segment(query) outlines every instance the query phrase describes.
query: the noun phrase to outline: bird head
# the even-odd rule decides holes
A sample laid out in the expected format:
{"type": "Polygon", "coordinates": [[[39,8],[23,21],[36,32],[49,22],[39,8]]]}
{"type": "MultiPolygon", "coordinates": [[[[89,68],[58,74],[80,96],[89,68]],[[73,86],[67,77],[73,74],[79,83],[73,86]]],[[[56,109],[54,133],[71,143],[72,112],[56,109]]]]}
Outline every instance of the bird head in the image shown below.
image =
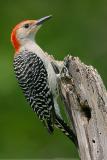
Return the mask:
{"type": "Polygon", "coordinates": [[[24,44],[30,40],[33,40],[33,42],[35,38],[35,34],[36,34],[38,30],[44,22],[51,18],[52,16],[50,15],[48,16],[47,16],[37,20],[26,20],[16,25],[12,31],[11,36],[11,41],[16,51],[18,51],[20,47],[24,45],[24,44]]]}

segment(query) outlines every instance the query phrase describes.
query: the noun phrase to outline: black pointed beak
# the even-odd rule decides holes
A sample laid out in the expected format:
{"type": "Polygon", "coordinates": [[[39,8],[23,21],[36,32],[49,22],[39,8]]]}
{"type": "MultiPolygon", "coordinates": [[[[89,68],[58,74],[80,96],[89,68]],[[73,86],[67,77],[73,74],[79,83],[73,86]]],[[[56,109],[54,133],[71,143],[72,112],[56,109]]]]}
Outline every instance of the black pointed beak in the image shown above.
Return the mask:
{"type": "Polygon", "coordinates": [[[51,16],[53,15],[50,15],[39,19],[36,21],[36,25],[40,25],[43,24],[43,23],[53,17],[51,16]]]}

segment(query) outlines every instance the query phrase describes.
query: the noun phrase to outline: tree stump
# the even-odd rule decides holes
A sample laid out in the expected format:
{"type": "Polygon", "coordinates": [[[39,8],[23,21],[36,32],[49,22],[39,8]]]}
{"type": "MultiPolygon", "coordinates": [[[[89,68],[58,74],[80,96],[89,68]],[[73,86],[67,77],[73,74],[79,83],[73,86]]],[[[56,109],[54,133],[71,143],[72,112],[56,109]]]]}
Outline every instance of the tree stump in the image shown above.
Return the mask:
{"type": "Polygon", "coordinates": [[[69,56],[65,59],[64,64],[65,62],[65,68],[63,68],[63,71],[61,77],[58,82],[60,95],[65,104],[67,112],[71,122],[71,126],[78,139],[78,147],[79,153],[81,160],[107,160],[107,93],[101,78],[97,71],[92,66],[88,66],[83,63],[76,57],[69,56]]]}

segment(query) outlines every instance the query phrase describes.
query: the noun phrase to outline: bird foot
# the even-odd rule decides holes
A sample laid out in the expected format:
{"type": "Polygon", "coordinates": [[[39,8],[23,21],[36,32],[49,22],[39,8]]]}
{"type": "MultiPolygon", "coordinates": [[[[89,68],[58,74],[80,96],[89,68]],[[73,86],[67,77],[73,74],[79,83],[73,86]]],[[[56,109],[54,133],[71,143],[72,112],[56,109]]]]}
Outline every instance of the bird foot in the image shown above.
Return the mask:
{"type": "Polygon", "coordinates": [[[60,74],[61,76],[61,78],[72,79],[72,77],[69,73],[67,66],[67,62],[68,61],[64,60],[63,67],[60,74]]]}

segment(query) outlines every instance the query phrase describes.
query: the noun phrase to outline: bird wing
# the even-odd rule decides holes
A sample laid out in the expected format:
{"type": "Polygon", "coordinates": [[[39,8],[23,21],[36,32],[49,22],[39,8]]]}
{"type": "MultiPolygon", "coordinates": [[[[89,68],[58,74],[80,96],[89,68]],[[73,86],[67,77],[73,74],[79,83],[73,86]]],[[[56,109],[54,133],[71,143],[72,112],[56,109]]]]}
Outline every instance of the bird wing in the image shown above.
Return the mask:
{"type": "Polygon", "coordinates": [[[48,75],[46,69],[42,60],[36,54],[31,52],[27,52],[27,55],[26,53],[22,53],[15,57],[14,60],[14,68],[19,84],[21,87],[27,100],[33,109],[37,114],[40,120],[42,121],[51,133],[53,131],[54,117],[55,113],[54,109],[54,105],[52,93],[49,87],[48,80],[48,75]]]}

